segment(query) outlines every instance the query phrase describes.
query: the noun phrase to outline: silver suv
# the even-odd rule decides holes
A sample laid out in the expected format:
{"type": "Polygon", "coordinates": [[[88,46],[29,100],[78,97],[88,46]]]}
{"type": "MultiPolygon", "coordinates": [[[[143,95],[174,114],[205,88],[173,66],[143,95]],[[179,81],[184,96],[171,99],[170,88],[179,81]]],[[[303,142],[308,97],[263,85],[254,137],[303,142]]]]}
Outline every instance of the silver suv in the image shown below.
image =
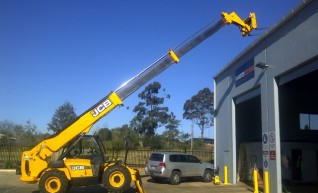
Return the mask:
{"type": "Polygon", "coordinates": [[[156,152],[152,153],[148,160],[146,161],[145,172],[148,176],[149,174],[153,181],[157,181],[161,179],[169,179],[171,184],[175,185],[181,183],[181,177],[202,177],[204,182],[210,182],[214,175],[214,168],[213,164],[207,162],[203,162],[195,156],[182,153],[168,152],[156,152]]]}

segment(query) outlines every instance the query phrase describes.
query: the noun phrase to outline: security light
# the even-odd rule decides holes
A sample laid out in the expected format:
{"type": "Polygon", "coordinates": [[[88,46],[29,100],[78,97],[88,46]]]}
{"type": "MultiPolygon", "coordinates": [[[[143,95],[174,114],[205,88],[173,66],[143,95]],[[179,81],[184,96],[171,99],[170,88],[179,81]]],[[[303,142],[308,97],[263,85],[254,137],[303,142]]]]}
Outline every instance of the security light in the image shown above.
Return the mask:
{"type": "Polygon", "coordinates": [[[258,62],[255,66],[261,69],[266,69],[269,65],[265,63],[261,62],[258,62]]]}

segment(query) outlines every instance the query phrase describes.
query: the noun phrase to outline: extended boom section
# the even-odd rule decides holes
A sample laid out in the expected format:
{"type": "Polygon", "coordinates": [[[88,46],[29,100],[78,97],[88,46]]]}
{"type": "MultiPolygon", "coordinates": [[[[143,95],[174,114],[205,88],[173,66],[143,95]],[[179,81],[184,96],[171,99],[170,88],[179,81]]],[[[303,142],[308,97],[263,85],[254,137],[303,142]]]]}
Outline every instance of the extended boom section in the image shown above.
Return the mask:
{"type": "Polygon", "coordinates": [[[142,86],[150,80],[168,68],[175,63],[179,62],[180,58],[199,44],[212,35],[220,29],[225,25],[223,18],[215,24],[215,25],[211,26],[206,30],[202,32],[195,37],[188,41],[176,50],[169,50],[169,52],[162,57],[132,79],[123,85],[115,91],[122,100],[123,100],[133,93],[142,86]]]}
{"type": "Polygon", "coordinates": [[[242,35],[245,36],[257,27],[256,21],[256,17],[255,13],[250,13],[250,15],[247,19],[243,20],[234,12],[228,14],[224,12],[221,14],[222,18],[213,25],[210,26],[193,37],[188,40],[175,50],[171,50],[166,54],[136,76],[128,81],[115,91],[122,100],[123,100],[133,93],[142,86],[150,80],[162,72],[173,64],[179,62],[180,58],[188,52],[194,48],[202,42],[211,36],[227,24],[233,24],[238,26],[241,30],[242,35]]]}

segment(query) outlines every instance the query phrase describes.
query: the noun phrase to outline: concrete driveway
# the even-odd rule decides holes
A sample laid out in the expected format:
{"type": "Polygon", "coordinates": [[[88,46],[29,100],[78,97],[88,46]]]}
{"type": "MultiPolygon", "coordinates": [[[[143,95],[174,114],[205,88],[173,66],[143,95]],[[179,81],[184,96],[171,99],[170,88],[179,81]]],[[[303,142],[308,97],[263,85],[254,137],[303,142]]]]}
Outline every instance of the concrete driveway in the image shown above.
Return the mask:
{"type": "MultiPolygon", "coordinates": [[[[200,179],[196,179],[189,181],[184,181],[179,185],[171,185],[167,182],[157,183],[153,183],[149,177],[144,176],[143,178],[142,176],[143,186],[146,193],[209,193],[213,192],[222,193],[249,193],[253,192],[253,188],[241,183],[234,185],[215,185],[212,183],[203,183],[200,179]]],[[[19,181],[19,176],[15,175],[15,171],[9,170],[0,170],[0,193],[39,193],[37,184],[26,184],[19,181]]],[[[107,191],[100,185],[94,185],[96,186],[80,187],[72,187],[68,193],[104,193],[107,191]]],[[[133,187],[125,193],[135,193],[136,189],[133,187]]]]}

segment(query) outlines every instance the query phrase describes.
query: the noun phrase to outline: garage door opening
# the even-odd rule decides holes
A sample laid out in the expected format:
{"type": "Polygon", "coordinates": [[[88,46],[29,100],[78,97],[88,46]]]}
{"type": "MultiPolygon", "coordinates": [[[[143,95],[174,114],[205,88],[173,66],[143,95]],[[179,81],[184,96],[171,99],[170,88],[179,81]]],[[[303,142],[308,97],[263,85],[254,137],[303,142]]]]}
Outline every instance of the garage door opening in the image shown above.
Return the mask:
{"type": "MultiPolygon", "coordinates": [[[[287,77],[292,80],[285,82],[280,82],[279,91],[280,136],[281,140],[282,179],[284,185],[292,192],[304,192],[302,191],[291,191],[296,188],[298,184],[309,185],[309,188],[317,190],[318,176],[318,70],[313,70],[293,79],[287,75],[281,79],[283,80],[287,77]]],[[[293,76],[294,76],[305,70],[299,68],[298,72],[293,72],[293,76]]]]}
{"type": "Polygon", "coordinates": [[[261,138],[262,134],[261,121],[261,103],[260,88],[251,92],[255,94],[248,93],[250,97],[246,100],[242,100],[239,97],[235,102],[235,115],[236,131],[236,135],[237,159],[238,157],[237,164],[239,180],[243,182],[252,182],[252,172],[254,167],[258,167],[261,173],[262,165],[262,147],[261,138]]]}

